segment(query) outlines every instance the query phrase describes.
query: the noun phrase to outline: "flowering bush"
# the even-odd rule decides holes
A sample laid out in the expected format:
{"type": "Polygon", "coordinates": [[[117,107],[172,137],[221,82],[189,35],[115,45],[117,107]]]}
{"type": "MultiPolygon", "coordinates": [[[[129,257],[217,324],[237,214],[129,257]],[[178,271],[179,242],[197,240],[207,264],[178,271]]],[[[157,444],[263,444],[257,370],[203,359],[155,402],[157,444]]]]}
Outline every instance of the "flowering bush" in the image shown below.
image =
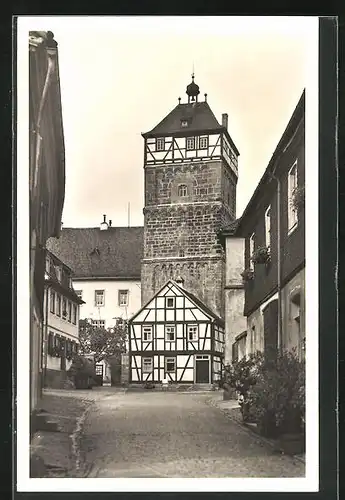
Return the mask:
{"type": "Polygon", "coordinates": [[[262,433],[268,435],[287,433],[299,433],[302,429],[302,421],[304,414],[305,396],[304,392],[305,382],[305,370],[304,363],[299,361],[294,349],[292,351],[279,354],[274,358],[266,358],[259,369],[255,384],[251,388],[247,403],[250,409],[250,413],[261,428],[262,433]]]}
{"type": "Polygon", "coordinates": [[[253,263],[259,264],[263,264],[267,263],[270,259],[270,252],[268,247],[264,246],[260,247],[258,247],[253,253],[251,259],[253,263]]]}
{"type": "Polygon", "coordinates": [[[305,408],[305,364],[297,358],[295,350],[284,352],[274,357],[268,356],[258,353],[234,363],[226,368],[226,381],[230,387],[235,388],[241,396],[240,402],[243,420],[256,422],[262,434],[270,436],[286,433],[298,433],[303,431],[305,408]]]}

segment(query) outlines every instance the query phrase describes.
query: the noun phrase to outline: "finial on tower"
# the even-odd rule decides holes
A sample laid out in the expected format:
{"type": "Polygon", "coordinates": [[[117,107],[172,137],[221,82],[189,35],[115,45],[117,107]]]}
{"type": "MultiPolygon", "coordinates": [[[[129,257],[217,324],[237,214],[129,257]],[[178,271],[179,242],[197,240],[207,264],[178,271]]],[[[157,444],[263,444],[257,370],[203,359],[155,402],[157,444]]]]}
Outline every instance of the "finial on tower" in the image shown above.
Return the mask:
{"type": "Polygon", "coordinates": [[[187,87],[186,92],[188,96],[188,103],[193,102],[197,102],[198,100],[198,96],[200,92],[199,87],[194,81],[194,64],[193,66],[192,81],[187,87]]]}
{"type": "Polygon", "coordinates": [[[179,104],[181,104],[181,97],[179,97],[178,100],[179,104]]]}
{"type": "Polygon", "coordinates": [[[205,100],[206,103],[207,101],[207,93],[204,94],[205,100]]]}

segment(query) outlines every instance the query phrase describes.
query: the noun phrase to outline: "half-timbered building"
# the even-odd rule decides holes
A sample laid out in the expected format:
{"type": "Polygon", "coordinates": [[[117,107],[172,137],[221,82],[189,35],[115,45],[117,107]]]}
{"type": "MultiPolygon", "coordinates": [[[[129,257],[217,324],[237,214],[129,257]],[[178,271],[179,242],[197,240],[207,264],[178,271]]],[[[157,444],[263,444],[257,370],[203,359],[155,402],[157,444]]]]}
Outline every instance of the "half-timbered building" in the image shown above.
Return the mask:
{"type": "Polygon", "coordinates": [[[206,306],[193,294],[184,288],[182,278],[175,281],[170,280],[129,320],[130,383],[145,383],[149,381],[157,383],[167,380],[172,383],[211,384],[221,377],[224,348],[224,321],[206,306]]]}

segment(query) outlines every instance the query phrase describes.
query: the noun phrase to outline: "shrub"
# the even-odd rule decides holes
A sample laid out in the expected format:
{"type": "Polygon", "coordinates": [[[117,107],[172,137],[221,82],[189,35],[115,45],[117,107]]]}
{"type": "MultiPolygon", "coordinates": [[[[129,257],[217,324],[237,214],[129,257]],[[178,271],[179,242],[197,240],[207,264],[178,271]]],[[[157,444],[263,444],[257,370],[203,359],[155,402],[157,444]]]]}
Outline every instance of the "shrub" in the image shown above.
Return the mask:
{"type": "Polygon", "coordinates": [[[286,351],[273,357],[257,353],[234,363],[225,369],[225,375],[226,383],[241,395],[241,408],[243,420],[256,422],[261,432],[266,435],[274,437],[275,435],[287,433],[298,433],[303,432],[305,408],[305,364],[299,360],[294,349],[290,352],[286,351]]]}
{"type": "Polygon", "coordinates": [[[224,383],[234,389],[245,398],[250,388],[255,385],[258,374],[258,370],[262,362],[263,358],[262,353],[258,352],[257,353],[241,359],[225,367],[224,383]]]}
{"type": "Polygon", "coordinates": [[[95,367],[93,362],[84,357],[79,355],[75,355],[73,359],[72,365],[68,371],[68,375],[75,385],[76,389],[92,388],[93,385],[95,385],[97,379],[95,371],[95,367]]]}
{"type": "Polygon", "coordinates": [[[269,435],[288,433],[299,433],[302,429],[302,421],[304,414],[304,410],[305,398],[304,394],[305,378],[305,368],[304,363],[299,361],[294,351],[280,353],[274,358],[266,358],[259,369],[255,385],[252,386],[246,402],[250,409],[250,413],[261,428],[262,433],[269,435]]]}

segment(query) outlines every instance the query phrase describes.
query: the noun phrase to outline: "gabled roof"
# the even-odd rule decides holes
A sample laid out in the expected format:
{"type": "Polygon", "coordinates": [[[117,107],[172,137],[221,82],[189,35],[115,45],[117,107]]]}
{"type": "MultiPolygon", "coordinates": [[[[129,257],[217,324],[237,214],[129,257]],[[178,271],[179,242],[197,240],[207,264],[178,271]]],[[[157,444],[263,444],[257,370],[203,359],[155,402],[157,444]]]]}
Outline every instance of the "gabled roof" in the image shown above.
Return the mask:
{"type": "Polygon", "coordinates": [[[143,250],[143,227],[110,227],[104,231],[97,228],[62,228],[60,239],[50,238],[47,243],[47,248],[72,269],[75,278],[108,278],[131,279],[140,279],[141,273],[141,261],[143,250]]]}
{"type": "Polygon", "coordinates": [[[144,138],[149,137],[170,135],[175,133],[184,132],[221,131],[226,129],[220,125],[207,102],[198,102],[196,103],[189,103],[179,104],[157,125],[150,131],[142,134],[144,138]],[[187,128],[181,127],[181,121],[186,120],[190,123],[187,128]]]}
{"type": "Polygon", "coordinates": [[[185,296],[198,308],[208,316],[215,321],[224,327],[224,321],[218,316],[207,306],[198,298],[193,294],[178,284],[173,280],[169,279],[150,299],[147,303],[143,306],[130,318],[129,323],[133,321],[148,305],[151,301],[161,293],[168,284],[171,284],[178,289],[181,294],[185,296]]]}

